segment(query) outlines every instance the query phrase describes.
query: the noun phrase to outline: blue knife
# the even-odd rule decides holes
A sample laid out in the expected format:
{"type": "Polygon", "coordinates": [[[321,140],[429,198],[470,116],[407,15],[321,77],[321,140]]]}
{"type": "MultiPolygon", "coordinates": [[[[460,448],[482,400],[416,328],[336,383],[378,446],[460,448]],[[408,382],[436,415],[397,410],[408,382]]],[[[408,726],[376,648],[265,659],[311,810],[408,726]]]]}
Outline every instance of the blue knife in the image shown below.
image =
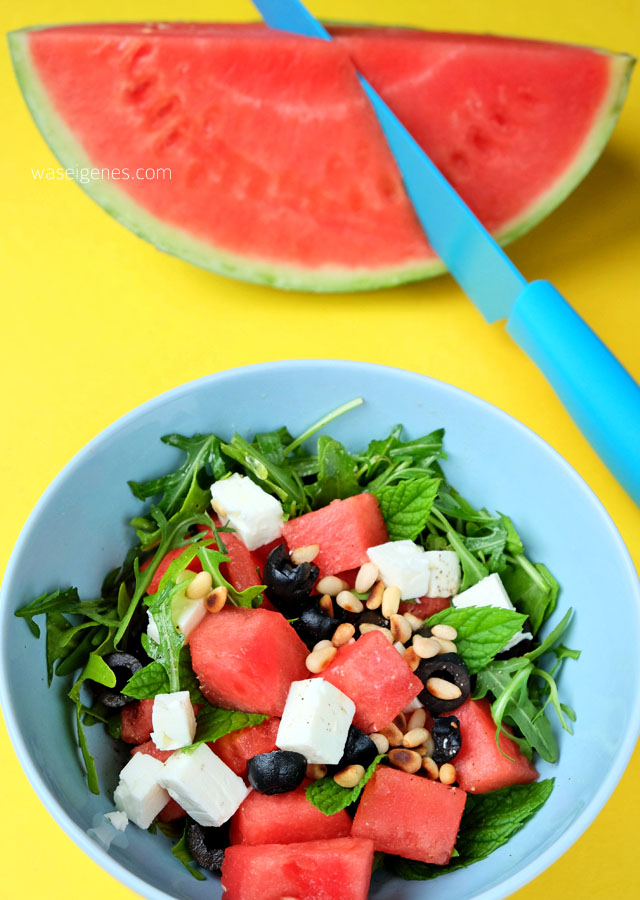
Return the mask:
{"type": "MultiPolygon", "coordinates": [[[[406,190],[432,247],[488,322],[506,318],[506,331],[540,368],[584,435],[635,502],[640,506],[640,387],[551,283],[540,279],[529,284],[374,89],[360,74],[359,80],[375,112],[402,175],[406,190]]],[[[269,27],[329,41],[332,37],[298,0],[252,0],[269,27]]]]}

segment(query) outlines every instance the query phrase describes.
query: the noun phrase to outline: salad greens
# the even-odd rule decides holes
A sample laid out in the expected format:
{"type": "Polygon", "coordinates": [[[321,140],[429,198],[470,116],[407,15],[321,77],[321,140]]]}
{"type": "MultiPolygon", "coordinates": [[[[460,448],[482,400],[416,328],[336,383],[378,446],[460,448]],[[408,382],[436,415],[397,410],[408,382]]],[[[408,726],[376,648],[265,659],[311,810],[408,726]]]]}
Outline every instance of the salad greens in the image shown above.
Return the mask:
{"type": "MultiPolygon", "coordinates": [[[[323,426],[364,402],[358,398],[333,410],[295,438],[283,426],[248,439],[237,434],[227,441],[214,434],[168,435],[161,440],[183,456],[175,470],[146,481],[129,481],[134,496],[150,505],[131,522],[137,537],[121,566],[106,575],[99,598],[81,600],[75,587],[44,594],[16,611],[37,638],[41,633],[35,618],[45,616],[47,678],[76,676],[68,695],[75,707],[78,739],[91,792],[98,793],[98,778],[84,728],[102,721],[111,735],[119,736],[120,716],[89,697],[86,685],[115,688],[117,677],[104,658],[116,650],[145,650],[149,662],[131,676],[121,692],[134,699],[152,698],[161,692],[188,690],[193,702],[202,705],[197,717],[196,745],[263,721],[266,716],[213,708],[201,694],[183,637],[172,622],[172,604],[194,575],[186,569],[196,556],[216,587],[226,588],[230,603],[250,609],[261,605],[263,585],[238,592],[219,570],[227,560],[224,532],[207,513],[211,483],[239,471],[281,501],[287,519],[365,491],[377,497],[391,540],[414,540],[428,550],[452,549],[461,561],[463,591],[492,573],[498,573],[517,610],[478,608],[444,609],[425,622],[425,629],[442,622],[456,627],[458,652],[466,662],[474,684],[473,698],[490,697],[497,741],[506,725],[525,754],[538,753],[545,761],[556,762],[559,752],[547,712],[553,710],[562,727],[569,732],[576,715],[559,700],[556,678],[563,661],[580,656],[560,643],[571,618],[571,610],[543,640],[538,633],[555,608],[560,586],[544,564],[530,560],[512,520],[504,514],[475,507],[449,484],[442,468],[444,431],[440,429],[412,440],[404,440],[401,425],[357,452],[322,434],[313,453],[304,444],[323,426]],[[504,646],[525,627],[535,639],[512,651],[512,658],[498,658],[504,646]],[[174,556],[153,595],[146,594],[162,560],[171,552],[174,556]],[[159,635],[158,643],[146,636],[147,611],[153,616],[159,635]]],[[[427,879],[483,858],[507,841],[547,799],[554,783],[550,780],[468,797],[455,855],[448,867],[433,866],[390,856],[386,862],[402,878],[427,879]]],[[[309,784],[306,797],[328,816],[354,803],[383,757],[378,755],[355,788],[341,788],[330,776],[309,784]]],[[[173,851],[195,877],[201,876],[193,867],[183,833],[173,851]]]]}

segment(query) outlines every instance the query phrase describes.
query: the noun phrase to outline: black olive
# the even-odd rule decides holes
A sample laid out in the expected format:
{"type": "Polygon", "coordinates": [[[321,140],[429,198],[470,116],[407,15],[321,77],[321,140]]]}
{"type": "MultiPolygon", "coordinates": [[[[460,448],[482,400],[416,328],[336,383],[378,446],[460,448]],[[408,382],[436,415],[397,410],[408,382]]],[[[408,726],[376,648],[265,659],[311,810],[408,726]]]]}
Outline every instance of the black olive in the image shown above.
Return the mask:
{"type": "Polygon", "coordinates": [[[459,720],[454,716],[448,716],[444,717],[436,717],[431,728],[431,734],[434,744],[434,750],[432,754],[433,761],[440,765],[449,762],[457,755],[461,748],[462,744],[462,739],[459,720]]]}
{"type": "Polygon", "coordinates": [[[340,621],[325,614],[316,606],[303,610],[297,619],[292,623],[299,636],[310,649],[320,640],[331,639],[340,623],[340,621]]]}
{"type": "Polygon", "coordinates": [[[355,622],[357,632],[359,635],[359,626],[363,624],[372,624],[389,629],[389,620],[384,617],[378,610],[366,610],[359,614],[355,622]]]}
{"type": "Polygon", "coordinates": [[[189,851],[194,860],[200,867],[212,871],[220,871],[224,859],[225,849],[229,844],[229,822],[219,827],[208,827],[202,826],[188,817],[186,828],[186,839],[189,851]]]}
{"type": "Polygon", "coordinates": [[[307,762],[303,755],[293,751],[278,750],[267,753],[259,754],[251,758],[248,762],[248,779],[252,787],[262,793],[269,795],[288,792],[296,789],[305,778],[307,762]]]}
{"type": "Polygon", "coordinates": [[[310,594],[318,577],[319,571],[318,567],[311,562],[307,562],[297,565],[292,562],[286,547],[283,543],[272,550],[269,554],[265,563],[263,574],[264,582],[268,589],[267,593],[270,600],[279,611],[288,618],[293,618],[300,614],[301,609],[308,607],[312,601],[310,594]]]}
{"type": "Polygon", "coordinates": [[[116,685],[112,688],[104,688],[92,682],[96,695],[97,700],[109,708],[120,708],[130,703],[135,702],[135,698],[129,697],[121,693],[122,689],[136,671],[142,668],[141,662],[131,654],[119,652],[114,652],[104,657],[104,661],[112,670],[116,677],[116,685]]]}
{"type": "Polygon", "coordinates": [[[537,642],[534,639],[526,638],[520,641],[509,649],[497,654],[495,658],[499,660],[507,660],[521,656],[532,651],[537,646],[537,642]]]}
{"type": "Polygon", "coordinates": [[[351,725],[349,729],[343,755],[336,768],[338,771],[346,766],[355,764],[362,765],[365,769],[371,764],[378,753],[377,747],[370,738],[356,727],[351,725]]]}
{"type": "Polygon", "coordinates": [[[451,712],[461,706],[469,696],[471,688],[469,672],[463,660],[457,653],[448,653],[421,660],[415,673],[425,686],[417,697],[430,712],[436,715],[451,712]],[[427,680],[434,677],[441,678],[458,686],[461,691],[461,696],[453,700],[446,700],[435,697],[426,688],[427,680]]]}

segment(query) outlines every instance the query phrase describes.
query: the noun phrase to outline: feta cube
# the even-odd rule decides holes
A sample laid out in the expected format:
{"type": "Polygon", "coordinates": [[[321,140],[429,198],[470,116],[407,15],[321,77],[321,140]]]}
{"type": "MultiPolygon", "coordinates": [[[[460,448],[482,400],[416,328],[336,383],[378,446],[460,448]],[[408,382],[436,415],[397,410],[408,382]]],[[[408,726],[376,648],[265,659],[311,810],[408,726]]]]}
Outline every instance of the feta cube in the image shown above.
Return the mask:
{"type": "MultiPolygon", "coordinates": [[[[470,588],[452,598],[452,605],[457,608],[480,607],[492,607],[515,610],[515,607],[510,599],[498,574],[492,573],[470,588]]],[[[508,650],[524,639],[530,639],[534,636],[530,632],[521,631],[508,641],[502,650],[508,650]]]]}
{"type": "Polygon", "coordinates": [[[372,563],[378,567],[382,581],[388,586],[395,585],[401,590],[401,600],[414,599],[425,595],[429,587],[431,573],[427,555],[422,547],[409,540],[402,540],[389,542],[369,548],[367,554],[372,563]]]}
{"type": "Polygon", "coordinates": [[[232,527],[249,550],[254,550],[278,538],[282,532],[283,520],[283,511],[280,502],[257,485],[248,477],[235,473],[228,478],[214,483],[211,488],[212,504],[224,525],[228,524],[232,527]]]}
{"type": "Polygon", "coordinates": [[[229,820],[250,792],[244,781],[219,759],[206,744],[199,744],[196,749],[176,752],[166,761],[160,783],[174,800],[200,825],[217,827],[229,820]]]}
{"type": "Polygon", "coordinates": [[[114,802],[117,809],[127,815],[130,820],[143,829],[147,829],[169,800],[169,795],[159,782],[165,768],[161,762],[148,754],[136,753],[120,773],[119,783],[114,793],[114,802]]]}
{"type": "Polygon", "coordinates": [[[129,819],[126,813],[116,809],[115,811],[105,814],[104,817],[113,827],[119,831],[124,831],[129,823],[129,819]]]}
{"type": "Polygon", "coordinates": [[[170,693],[163,693],[156,695],[153,705],[152,716],[153,731],[151,737],[159,750],[176,750],[192,744],[195,736],[196,728],[196,721],[188,690],[170,693]]]}
{"type": "Polygon", "coordinates": [[[426,561],[430,569],[429,586],[425,596],[432,597],[448,598],[456,594],[459,589],[461,580],[461,568],[459,558],[456,552],[443,550],[425,552],[426,561]]]}
{"type": "Polygon", "coordinates": [[[338,764],[343,754],[349,729],[355,713],[355,705],[352,700],[332,684],[319,678],[298,681],[291,684],[277,734],[276,745],[280,749],[298,752],[305,756],[309,763],[326,764],[338,764]]]}

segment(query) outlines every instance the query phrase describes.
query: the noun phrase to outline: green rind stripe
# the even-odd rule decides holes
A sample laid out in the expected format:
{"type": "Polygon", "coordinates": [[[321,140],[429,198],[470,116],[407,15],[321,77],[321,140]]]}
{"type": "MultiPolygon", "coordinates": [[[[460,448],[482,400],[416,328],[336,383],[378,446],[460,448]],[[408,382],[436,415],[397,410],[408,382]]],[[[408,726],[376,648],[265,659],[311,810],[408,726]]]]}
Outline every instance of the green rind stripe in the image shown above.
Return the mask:
{"type": "MultiPolygon", "coordinates": [[[[168,224],[147,211],[112,182],[92,179],[87,183],[76,182],[86,193],[116,220],[158,249],[221,275],[284,289],[320,292],[363,291],[393,286],[434,276],[446,271],[439,259],[378,269],[328,266],[313,269],[246,257],[224,251],[196,238],[180,227],[168,224]]],[[[581,151],[567,171],[521,216],[507,225],[497,237],[505,244],[529,230],[561,202],[584,176],[600,154],[612,131],[624,100],[634,60],[626,55],[607,54],[611,60],[611,87],[581,151]]],[[[8,42],[16,77],[32,116],[46,142],[63,167],[73,169],[93,168],[94,164],[54,107],[32,61],[28,44],[30,28],[9,33],[8,42]]]]}

